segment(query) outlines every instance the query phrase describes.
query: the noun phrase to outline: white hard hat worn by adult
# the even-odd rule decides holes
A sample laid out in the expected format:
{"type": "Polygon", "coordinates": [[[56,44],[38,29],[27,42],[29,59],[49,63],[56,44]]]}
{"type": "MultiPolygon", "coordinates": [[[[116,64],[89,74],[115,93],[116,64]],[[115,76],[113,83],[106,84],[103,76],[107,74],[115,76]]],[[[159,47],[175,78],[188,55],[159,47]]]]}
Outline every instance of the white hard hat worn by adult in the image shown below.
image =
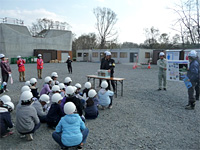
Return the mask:
{"type": "Polygon", "coordinates": [[[92,90],[89,90],[88,95],[90,98],[94,98],[97,94],[97,93],[94,89],[90,89],[92,90]]]}
{"type": "Polygon", "coordinates": [[[103,82],[102,80],[101,87],[105,89],[109,86],[108,85],[107,81],[104,80],[103,82]]]}
{"type": "Polygon", "coordinates": [[[51,98],[53,103],[57,103],[64,98],[58,93],[54,93],[56,94],[53,94],[52,98],[51,98]]]}
{"type": "Polygon", "coordinates": [[[70,56],[67,57],[70,58],[70,56]]]}
{"type": "Polygon", "coordinates": [[[55,92],[60,92],[60,87],[58,85],[54,85],[52,88],[52,91],[55,92]]]}
{"type": "Polygon", "coordinates": [[[29,86],[26,85],[21,88],[21,93],[23,93],[25,91],[31,91],[31,90],[29,86]]]}
{"type": "Polygon", "coordinates": [[[66,90],[66,94],[69,95],[73,95],[74,93],[74,88],[71,86],[67,86],[66,90]]]}
{"type": "Polygon", "coordinates": [[[7,102],[3,104],[8,106],[7,107],[10,113],[13,109],[14,111],[14,107],[15,108],[13,103],[11,102],[7,102]]]}
{"type": "Polygon", "coordinates": [[[80,83],[76,83],[75,85],[78,89],[82,89],[80,88],[82,87],[80,83]]]}
{"type": "Polygon", "coordinates": [[[47,83],[48,83],[53,80],[50,78],[52,77],[48,76],[47,77],[46,76],[44,80],[46,84],[47,83]]]}
{"type": "Polygon", "coordinates": [[[0,54],[0,59],[5,57],[5,55],[4,54],[0,54]]]}
{"type": "Polygon", "coordinates": [[[57,72],[52,72],[51,77],[55,77],[58,78],[58,76],[57,72]]]}
{"type": "Polygon", "coordinates": [[[45,102],[48,104],[50,101],[50,99],[48,95],[46,94],[42,94],[39,99],[40,101],[45,102]]]}
{"type": "Polygon", "coordinates": [[[65,85],[63,83],[59,83],[59,85],[57,85],[61,88],[59,89],[65,89],[65,85]]]}
{"type": "Polygon", "coordinates": [[[30,80],[30,84],[35,84],[37,81],[37,79],[35,78],[31,78],[30,80]]]}
{"type": "Polygon", "coordinates": [[[11,102],[11,100],[10,96],[6,95],[4,95],[0,97],[0,101],[2,101],[4,103],[11,102]]]}
{"type": "Polygon", "coordinates": [[[17,58],[21,58],[20,54],[18,57],[17,55],[17,58]]]}
{"type": "Polygon", "coordinates": [[[74,113],[76,111],[76,107],[74,103],[72,102],[67,102],[64,106],[64,113],[68,115],[74,113]]]}
{"type": "Polygon", "coordinates": [[[84,85],[86,89],[90,89],[91,87],[91,83],[90,82],[86,82],[85,85],[84,85]]]}
{"type": "Polygon", "coordinates": [[[20,99],[22,102],[26,102],[31,101],[31,100],[33,97],[33,96],[32,92],[28,91],[25,91],[21,94],[20,99]]]}
{"type": "Polygon", "coordinates": [[[73,81],[72,80],[70,77],[66,77],[64,81],[64,83],[68,83],[73,81]]]}
{"type": "Polygon", "coordinates": [[[197,52],[193,50],[189,52],[188,57],[192,57],[193,58],[197,57],[197,52]]]}
{"type": "Polygon", "coordinates": [[[111,52],[108,51],[106,54],[106,56],[111,56],[111,52]]]}
{"type": "Polygon", "coordinates": [[[166,55],[163,53],[165,52],[160,52],[159,55],[159,57],[162,56],[166,55]]]}

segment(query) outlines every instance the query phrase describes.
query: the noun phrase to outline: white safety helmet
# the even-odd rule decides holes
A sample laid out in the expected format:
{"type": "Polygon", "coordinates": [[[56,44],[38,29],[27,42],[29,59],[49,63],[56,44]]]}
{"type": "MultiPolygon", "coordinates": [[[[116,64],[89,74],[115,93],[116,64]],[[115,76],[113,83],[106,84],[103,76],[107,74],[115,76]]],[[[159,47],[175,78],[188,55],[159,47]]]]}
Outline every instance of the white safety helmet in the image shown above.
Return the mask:
{"type": "Polygon", "coordinates": [[[106,54],[106,56],[111,56],[111,52],[107,51],[106,54]]]}
{"type": "Polygon", "coordinates": [[[197,52],[194,50],[193,50],[189,52],[188,56],[194,58],[197,56],[197,52]]]}
{"type": "Polygon", "coordinates": [[[55,77],[58,78],[58,76],[57,72],[52,72],[51,77],[55,77]]]}
{"type": "Polygon", "coordinates": [[[40,54],[38,54],[38,57],[42,57],[42,55],[40,54]]]}
{"type": "Polygon", "coordinates": [[[84,88],[90,89],[91,87],[91,83],[90,82],[86,82],[84,86],[86,87],[84,88]]]}
{"type": "Polygon", "coordinates": [[[75,86],[76,87],[79,89],[81,89],[81,87],[82,87],[80,83],[76,83],[75,86]]]}
{"type": "Polygon", "coordinates": [[[52,88],[53,93],[54,92],[58,92],[56,91],[60,92],[60,87],[58,85],[54,85],[52,88]]]}
{"type": "Polygon", "coordinates": [[[77,87],[75,86],[73,86],[74,92],[75,93],[77,89],[77,87]]]}
{"type": "Polygon", "coordinates": [[[68,83],[73,81],[72,80],[70,77],[67,77],[64,79],[64,83],[68,83]]]}
{"type": "Polygon", "coordinates": [[[31,78],[30,81],[31,86],[32,85],[36,83],[37,81],[37,79],[35,78],[31,78]]]}
{"type": "Polygon", "coordinates": [[[71,114],[75,112],[76,111],[76,107],[74,103],[72,102],[67,102],[64,106],[64,113],[68,115],[69,114],[71,114]]]}
{"type": "Polygon", "coordinates": [[[53,103],[57,103],[64,98],[58,93],[57,93],[53,94],[53,95],[51,99],[53,103]]]}
{"type": "Polygon", "coordinates": [[[107,81],[104,80],[103,82],[102,80],[101,87],[105,89],[109,86],[108,85],[107,81]]]}
{"type": "Polygon", "coordinates": [[[44,80],[46,84],[47,83],[48,83],[53,80],[50,78],[52,77],[48,76],[47,77],[46,76],[44,80]]]}
{"type": "Polygon", "coordinates": [[[70,56],[67,57],[70,58],[70,56]]]}
{"type": "Polygon", "coordinates": [[[4,54],[0,54],[0,59],[5,57],[5,55],[4,54]]]}
{"type": "Polygon", "coordinates": [[[48,104],[50,101],[50,97],[46,94],[42,94],[39,99],[40,101],[45,102],[48,104]]]}
{"type": "Polygon", "coordinates": [[[63,83],[59,83],[59,85],[57,85],[61,88],[59,89],[65,89],[65,85],[63,83]]]}
{"type": "Polygon", "coordinates": [[[24,85],[21,89],[21,93],[23,93],[25,91],[31,91],[30,87],[26,85],[24,85]]]}
{"type": "Polygon", "coordinates": [[[10,96],[6,95],[4,95],[0,97],[0,102],[1,100],[4,104],[8,102],[11,102],[11,100],[10,96]]]}
{"type": "Polygon", "coordinates": [[[31,86],[30,81],[26,81],[25,84],[26,85],[30,87],[31,86]]]}
{"type": "Polygon", "coordinates": [[[66,94],[71,95],[75,94],[74,93],[74,88],[71,86],[67,86],[66,90],[66,94]]]}
{"type": "Polygon", "coordinates": [[[159,55],[159,57],[162,56],[166,55],[163,53],[165,52],[160,52],[159,55]]]}
{"type": "Polygon", "coordinates": [[[89,90],[88,95],[91,99],[92,98],[96,96],[97,94],[97,93],[94,89],[90,89],[92,90],[89,90]]]}
{"type": "Polygon", "coordinates": [[[11,113],[12,109],[13,111],[15,107],[13,103],[11,102],[7,102],[3,104],[8,106],[6,106],[11,113]]]}
{"type": "Polygon", "coordinates": [[[20,54],[18,57],[17,55],[17,58],[21,58],[20,54]]]}
{"type": "Polygon", "coordinates": [[[104,55],[105,54],[109,51],[104,51],[104,55]]]}
{"type": "Polygon", "coordinates": [[[31,101],[31,99],[33,96],[32,92],[28,91],[25,91],[21,94],[20,99],[22,102],[26,102],[31,101]]]}

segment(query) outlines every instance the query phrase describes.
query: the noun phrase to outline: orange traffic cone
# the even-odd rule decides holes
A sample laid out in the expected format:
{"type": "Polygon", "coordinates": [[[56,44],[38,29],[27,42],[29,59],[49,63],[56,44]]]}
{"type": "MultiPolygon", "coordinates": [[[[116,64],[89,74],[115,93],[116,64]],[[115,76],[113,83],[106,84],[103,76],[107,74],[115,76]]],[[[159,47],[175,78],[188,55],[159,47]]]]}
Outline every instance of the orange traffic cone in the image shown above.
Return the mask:
{"type": "Polygon", "coordinates": [[[148,69],[151,69],[150,63],[149,62],[148,69]]]}
{"type": "Polygon", "coordinates": [[[134,62],[133,67],[133,69],[136,69],[136,66],[134,62]]]}

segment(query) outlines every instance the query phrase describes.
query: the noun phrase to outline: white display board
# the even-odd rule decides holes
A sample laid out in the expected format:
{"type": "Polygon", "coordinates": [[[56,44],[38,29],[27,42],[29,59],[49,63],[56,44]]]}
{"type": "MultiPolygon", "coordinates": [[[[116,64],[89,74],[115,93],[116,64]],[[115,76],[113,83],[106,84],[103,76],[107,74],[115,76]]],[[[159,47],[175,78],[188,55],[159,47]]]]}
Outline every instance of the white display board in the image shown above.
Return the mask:
{"type": "Polygon", "coordinates": [[[187,60],[168,60],[167,63],[167,69],[166,74],[167,80],[172,81],[183,81],[183,80],[182,76],[187,74],[187,69],[189,66],[189,61],[187,60]]]}
{"type": "Polygon", "coordinates": [[[180,51],[166,51],[166,59],[169,60],[179,60],[180,55],[180,51]]]}

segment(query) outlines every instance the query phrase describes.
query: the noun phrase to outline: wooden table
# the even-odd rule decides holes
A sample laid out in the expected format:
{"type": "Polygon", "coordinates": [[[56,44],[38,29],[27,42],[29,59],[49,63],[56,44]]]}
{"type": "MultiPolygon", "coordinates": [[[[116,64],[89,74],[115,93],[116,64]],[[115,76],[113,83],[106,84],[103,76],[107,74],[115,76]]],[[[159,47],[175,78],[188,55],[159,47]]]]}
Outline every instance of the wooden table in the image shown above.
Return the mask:
{"type": "Polygon", "coordinates": [[[100,77],[96,75],[88,75],[86,76],[88,81],[90,81],[90,79],[93,79],[93,86],[95,89],[95,79],[107,80],[114,81],[115,87],[116,88],[114,92],[116,97],[117,97],[117,82],[120,82],[121,84],[121,96],[123,96],[123,80],[125,80],[125,78],[118,78],[112,77],[108,78],[104,77],[100,77]]]}

